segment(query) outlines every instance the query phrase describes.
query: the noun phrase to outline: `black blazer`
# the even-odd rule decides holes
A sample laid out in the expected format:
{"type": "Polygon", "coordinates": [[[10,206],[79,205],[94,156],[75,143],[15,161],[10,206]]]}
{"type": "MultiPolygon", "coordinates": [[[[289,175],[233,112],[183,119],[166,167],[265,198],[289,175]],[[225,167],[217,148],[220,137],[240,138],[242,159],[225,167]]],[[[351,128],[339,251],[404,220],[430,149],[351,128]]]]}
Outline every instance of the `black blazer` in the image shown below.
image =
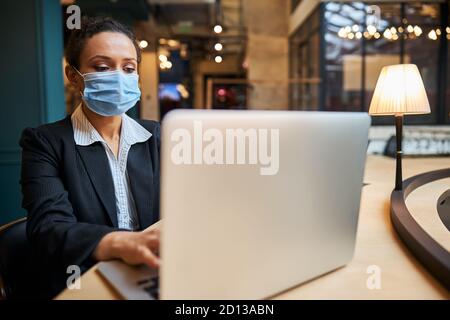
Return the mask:
{"type": "MultiPolygon", "coordinates": [[[[71,120],[69,116],[62,120],[35,128],[28,128],[23,131],[20,143],[22,150],[22,162],[21,183],[23,198],[22,207],[27,210],[27,235],[33,251],[37,265],[42,269],[43,281],[39,285],[42,289],[43,297],[51,297],[66,287],[66,278],[72,274],[65,273],[69,265],[78,265],[83,272],[95,263],[91,256],[101,238],[110,232],[119,230],[118,225],[113,180],[105,150],[99,141],[87,147],[75,145],[71,120]]],[[[134,144],[128,154],[127,167],[132,192],[136,205],[141,230],[159,220],[160,159],[160,124],[154,121],[140,120],[137,121],[153,135],[146,142],[134,144]]]]}

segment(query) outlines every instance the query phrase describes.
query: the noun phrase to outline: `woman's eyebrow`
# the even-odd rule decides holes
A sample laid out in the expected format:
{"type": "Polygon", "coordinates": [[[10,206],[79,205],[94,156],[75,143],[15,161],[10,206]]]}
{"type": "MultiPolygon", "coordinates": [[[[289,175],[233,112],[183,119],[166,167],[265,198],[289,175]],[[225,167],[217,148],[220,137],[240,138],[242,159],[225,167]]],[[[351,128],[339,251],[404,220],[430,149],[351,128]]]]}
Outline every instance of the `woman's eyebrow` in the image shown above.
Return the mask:
{"type": "Polygon", "coordinates": [[[96,55],[94,56],[90,58],[89,57],[89,61],[94,59],[99,58],[107,60],[112,60],[110,57],[102,55],[96,55]]]}
{"type": "MultiPolygon", "coordinates": [[[[108,60],[114,60],[111,57],[102,55],[96,55],[94,56],[90,58],[89,57],[89,61],[93,60],[98,58],[108,60]]],[[[137,63],[137,59],[132,57],[126,57],[128,58],[123,58],[123,60],[130,61],[136,61],[137,63]]]]}

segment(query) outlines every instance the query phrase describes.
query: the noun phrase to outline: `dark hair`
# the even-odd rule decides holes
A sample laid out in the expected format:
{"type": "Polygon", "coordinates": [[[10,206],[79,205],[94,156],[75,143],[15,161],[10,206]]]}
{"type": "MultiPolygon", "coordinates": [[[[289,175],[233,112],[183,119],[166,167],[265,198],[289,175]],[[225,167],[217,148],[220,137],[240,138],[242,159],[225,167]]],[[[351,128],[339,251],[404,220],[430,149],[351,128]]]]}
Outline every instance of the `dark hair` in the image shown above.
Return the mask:
{"type": "Polygon", "coordinates": [[[78,69],[79,67],[79,58],[87,40],[97,34],[103,32],[117,32],[126,35],[132,42],[136,49],[137,55],[137,61],[140,62],[141,58],[141,52],[134,33],[128,27],[109,17],[83,17],[81,23],[81,28],[73,30],[70,35],[65,50],[65,56],[68,63],[78,69]]]}

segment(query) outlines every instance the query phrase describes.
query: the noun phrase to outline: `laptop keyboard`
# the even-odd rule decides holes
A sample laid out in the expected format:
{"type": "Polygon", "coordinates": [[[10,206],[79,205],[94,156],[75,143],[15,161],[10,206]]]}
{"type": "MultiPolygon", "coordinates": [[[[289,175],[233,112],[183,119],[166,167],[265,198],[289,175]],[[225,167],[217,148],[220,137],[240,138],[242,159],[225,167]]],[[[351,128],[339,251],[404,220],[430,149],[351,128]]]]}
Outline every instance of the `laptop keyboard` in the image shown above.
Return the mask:
{"type": "Polygon", "coordinates": [[[137,281],[137,285],[140,287],[148,294],[154,299],[159,299],[159,277],[157,276],[153,276],[153,277],[137,281]]]}

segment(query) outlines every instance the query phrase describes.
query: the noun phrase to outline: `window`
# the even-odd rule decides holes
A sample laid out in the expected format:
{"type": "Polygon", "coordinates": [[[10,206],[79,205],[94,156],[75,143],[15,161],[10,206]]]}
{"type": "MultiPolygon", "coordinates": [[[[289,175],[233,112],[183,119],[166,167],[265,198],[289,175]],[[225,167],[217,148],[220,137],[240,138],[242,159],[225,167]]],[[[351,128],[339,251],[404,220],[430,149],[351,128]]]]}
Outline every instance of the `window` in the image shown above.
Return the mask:
{"type": "MultiPolygon", "coordinates": [[[[407,124],[425,124],[450,123],[450,42],[449,2],[417,2],[413,1],[397,2],[366,2],[334,1],[322,3],[319,8],[297,31],[291,38],[291,108],[305,110],[350,111],[368,111],[379,73],[384,66],[401,63],[412,63],[417,65],[421,73],[428,96],[432,114],[404,118],[407,124]],[[316,15],[321,19],[321,23],[314,23],[316,15]],[[313,79],[318,79],[319,83],[313,84],[313,79]]],[[[392,124],[392,117],[373,117],[373,124],[392,124]]]]}
{"type": "Polygon", "coordinates": [[[290,108],[296,110],[318,110],[320,106],[320,59],[321,55],[320,50],[321,39],[320,34],[320,17],[319,10],[316,10],[296,32],[290,40],[290,108]]]}
{"type": "Polygon", "coordinates": [[[404,3],[404,18],[407,26],[418,26],[422,29],[422,33],[420,37],[410,36],[411,32],[404,40],[404,59],[405,63],[412,63],[417,65],[420,71],[427,93],[431,110],[431,114],[422,116],[406,117],[405,123],[410,124],[431,124],[437,122],[438,112],[438,88],[439,74],[438,70],[439,64],[440,38],[429,37],[432,33],[441,30],[440,21],[441,21],[440,8],[439,4],[404,3]]]}
{"type": "Polygon", "coordinates": [[[324,73],[325,89],[325,110],[330,111],[361,111],[362,69],[362,41],[359,37],[364,22],[365,8],[364,4],[358,3],[346,3],[330,2],[325,5],[325,32],[324,36],[325,46],[325,69],[324,73]],[[344,40],[338,35],[341,29],[346,29],[350,38],[344,40]]]}

